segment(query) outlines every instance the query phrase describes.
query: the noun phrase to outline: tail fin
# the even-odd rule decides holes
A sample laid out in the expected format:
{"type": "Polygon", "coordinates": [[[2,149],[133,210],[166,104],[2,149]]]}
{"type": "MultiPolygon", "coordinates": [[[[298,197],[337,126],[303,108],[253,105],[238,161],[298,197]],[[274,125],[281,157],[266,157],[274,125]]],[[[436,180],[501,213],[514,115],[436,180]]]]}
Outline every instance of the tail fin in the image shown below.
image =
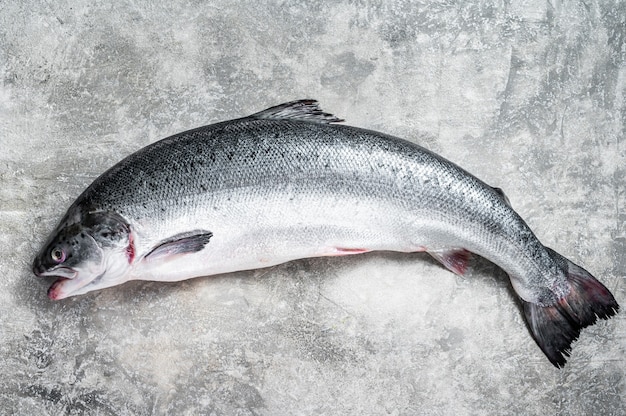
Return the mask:
{"type": "Polygon", "coordinates": [[[619,306],[610,291],[585,270],[548,248],[549,252],[566,273],[570,286],[570,292],[554,305],[546,307],[524,301],[524,312],[533,336],[535,340],[552,364],[559,368],[563,367],[571,350],[571,343],[577,339],[582,329],[595,323],[598,317],[602,319],[608,319],[617,313],[619,306]]]}

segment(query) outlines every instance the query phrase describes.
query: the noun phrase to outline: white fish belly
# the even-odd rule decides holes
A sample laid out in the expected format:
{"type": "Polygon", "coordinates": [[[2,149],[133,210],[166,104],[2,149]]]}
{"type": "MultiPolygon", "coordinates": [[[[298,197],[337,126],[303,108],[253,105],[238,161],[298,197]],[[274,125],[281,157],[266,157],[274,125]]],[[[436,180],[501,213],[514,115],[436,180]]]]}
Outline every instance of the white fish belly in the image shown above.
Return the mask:
{"type": "Polygon", "coordinates": [[[195,253],[179,254],[152,261],[139,259],[132,269],[130,279],[165,281],[178,281],[194,277],[267,267],[301,258],[346,255],[378,250],[409,252],[424,250],[424,237],[420,236],[417,218],[412,220],[410,214],[391,202],[371,197],[352,197],[314,194],[310,195],[266,195],[255,197],[245,194],[229,195],[229,204],[222,209],[177,219],[169,231],[171,235],[195,229],[204,229],[213,232],[213,237],[203,250],[195,253]]]}

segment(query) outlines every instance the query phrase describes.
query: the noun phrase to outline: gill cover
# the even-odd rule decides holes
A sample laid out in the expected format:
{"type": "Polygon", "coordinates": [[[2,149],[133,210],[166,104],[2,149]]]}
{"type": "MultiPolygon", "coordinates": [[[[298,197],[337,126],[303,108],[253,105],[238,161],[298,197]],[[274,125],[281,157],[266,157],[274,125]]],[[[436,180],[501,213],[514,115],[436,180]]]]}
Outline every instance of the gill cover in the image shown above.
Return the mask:
{"type": "Polygon", "coordinates": [[[131,259],[132,249],[132,241],[130,237],[130,228],[125,220],[116,213],[108,212],[93,212],[82,215],[68,216],[63,220],[35,260],[33,266],[34,273],[39,276],[55,276],[60,278],[51,287],[48,294],[51,299],[60,299],[75,294],[77,290],[100,281],[108,281],[111,273],[118,276],[124,267],[120,267],[120,262],[127,266],[131,259]],[[69,221],[73,217],[79,221],[69,221]],[[115,263],[115,267],[110,266],[115,263]]]}

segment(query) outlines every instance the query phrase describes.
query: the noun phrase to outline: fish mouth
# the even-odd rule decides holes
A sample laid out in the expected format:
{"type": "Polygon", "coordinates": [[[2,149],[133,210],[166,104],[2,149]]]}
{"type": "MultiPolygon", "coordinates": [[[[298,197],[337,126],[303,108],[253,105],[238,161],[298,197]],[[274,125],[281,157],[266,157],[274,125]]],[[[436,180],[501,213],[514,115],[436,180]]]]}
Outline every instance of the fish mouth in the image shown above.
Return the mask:
{"type": "Polygon", "coordinates": [[[75,282],[82,279],[75,279],[79,272],[69,267],[57,267],[47,270],[40,266],[36,266],[32,269],[34,274],[39,277],[55,277],[57,278],[48,289],[47,293],[49,298],[53,300],[57,300],[62,299],[69,296],[63,288],[68,285],[64,282],[75,282]]]}
{"type": "Polygon", "coordinates": [[[75,278],[78,272],[72,268],[66,267],[59,267],[49,270],[43,270],[35,268],[33,271],[36,276],[41,277],[57,277],[61,279],[71,279],[75,278]]]}
{"type": "Polygon", "coordinates": [[[47,292],[47,296],[52,300],[61,300],[79,293],[84,293],[83,288],[84,287],[98,281],[102,277],[104,273],[96,276],[87,274],[82,274],[76,277],[76,273],[71,277],[60,277],[52,283],[47,292]]]}
{"type": "Polygon", "coordinates": [[[57,300],[61,299],[65,297],[62,293],[63,283],[72,279],[61,277],[57,279],[53,282],[53,283],[49,288],[47,292],[47,296],[52,300],[57,300]]]}
{"type": "Polygon", "coordinates": [[[77,278],[77,279],[62,277],[57,278],[49,288],[47,292],[47,296],[52,300],[59,300],[71,296],[73,292],[90,283],[94,279],[77,278]]]}

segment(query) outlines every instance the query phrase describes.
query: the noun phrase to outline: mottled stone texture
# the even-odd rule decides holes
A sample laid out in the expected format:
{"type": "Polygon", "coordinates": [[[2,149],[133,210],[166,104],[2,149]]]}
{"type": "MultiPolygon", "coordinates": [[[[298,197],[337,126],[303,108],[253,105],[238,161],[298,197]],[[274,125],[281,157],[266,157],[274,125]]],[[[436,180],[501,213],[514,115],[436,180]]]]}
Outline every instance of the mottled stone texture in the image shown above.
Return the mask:
{"type": "Polygon", "coordinates": [[[170,133],[253,112],[292,99],[312,97],[351,124],[402,136],[443,154],[493,185],[504,188],[515,207],[546,244],[590,270],[611,289],[622,306],[626,307],[626,145],[625,141],[626,3],[618,1],[381,1],[169,1],[158,7],[152,1],[108,2],[64,1],[0,2],[0,312],[0,414],[62,415],[66,414],[131,415],[168,414],[249,415],[323,414],[458,415],[493,414],[626,415],[626,314],[585,330],[564,370],[553,368],[531,339],[504,273],[478,258],[464,279],[449,273],[426,256],[389,253],[297,261],[268,269],[169,284],[138,282],[54,303],[44,296],[50,282],[36,279],[29,270],[34,254],[71,202],[97,175],[129,153],[170,133]]]}

